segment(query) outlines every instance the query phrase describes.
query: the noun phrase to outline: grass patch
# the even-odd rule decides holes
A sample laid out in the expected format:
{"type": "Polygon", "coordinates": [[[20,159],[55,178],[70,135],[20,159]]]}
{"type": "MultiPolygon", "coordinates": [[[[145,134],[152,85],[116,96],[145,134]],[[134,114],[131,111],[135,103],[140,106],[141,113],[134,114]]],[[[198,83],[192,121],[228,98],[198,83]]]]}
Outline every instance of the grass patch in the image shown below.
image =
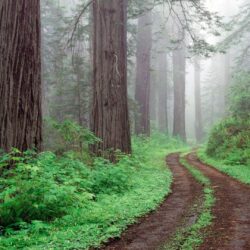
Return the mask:
{"type": "MultiPolygon", "coordinates": [[[[19,218],[15,212],[11,216],[17,216],[16,222],[1,229],[0,244],[0,249],[32,249],[36,250],[43,249],[86,249],[99,246],[110,238],[119,236],[129,225],[134,223],[140,217],[156,208],[170,191],[172,176],[170,170],[166,167],[165,158],[167,154],[177,150],[183,146],[179,141],[160,135],[156,135],[151,139],[135,138],[133,144],[134,152],[132,157],[123,157],[119,163],[112,165],[100,159],[95,160],[94,166],[89,167],[81,162],[66,155],[61,158],[56,157],[50,153],[46,157],[34,162],[28,163],[20,159],[19,173],[14,173],[16,180],[11,177],[6,188],[0,194],[11,192],[16,194],[8,196],[1,206],[9,206],[9,213],[14,205],[24,211],[32,206],[33,211],[38,211],[32,218],[30,213],[28,219],[20,212],[19,218]],[[59,217],[55,215],[55,205],[62,199],[61,195],[65,195],[69,198],[73,195],[73,201],[69,199],[65,205],[67,209],[62,209],[59,217]],[[34,192],[33,185],[37,186],[49,197],[45,207],[39,194],[34,192]],[[14,180],[15,187],[25,187],[30,193],[15,192],[12,180],[14,180]],[[45,220],[46,216],[41,211],[48,213],[53,209],[53,220],[45,220]],[[38,204],[20,202],[31,197],[36,200],[38,204]],[[22,195],[22,199],[18,199],[18,195],[22,195]],[[72,171],[77,173],[69,176],[72,171]],[[48,171],[53,174],[47,176],[48,171]],[[48,186],[48,190],[41,189],[48,186]],[[53,186],[57,193],[53,193],[53,186]],[[28,172],[28,176],[23,174],[28,172]],[[20,173],[21,177],[16,177],[20,173]]],[[[3,185],[6,180],[1,180],[3,185]]],[[[2,165],[5,159],[1,159],[2,165]]]]}
{"type": "Polygon", "coordinates": [[[212,213],[212,208],[215,201],[215,197],[214,197],[212,188],[211,187],[210,181],[207,177],[203,175],[201,171],[192,166],[182,157],[180,161],[190,172],[194,178],[204,186],[203,193],[204,191],[204,200],[202,205],[198,212],[199,215],[194,224],[185,228],[180,229],[176,234],[174,238],[169,245],[166,245],[165,248],[167,250],[175,250],[179,249],[188,250],[196,249],[198,247],[202,244],[204,238],[204,234],[203,230],[211,224],[213,218],[212,213]]]}
{"type": "Polygon", "coordinates": [[[198,156],[201,160],[207,164],[211,165],[220,171],[238,180],[243,183],[248,184],[250,184],[250,165],[232,165],[226,164],[223,160],[215,159],[212,158],[207,155],[204,148],[200,148],[198,151],[198,156]]]}

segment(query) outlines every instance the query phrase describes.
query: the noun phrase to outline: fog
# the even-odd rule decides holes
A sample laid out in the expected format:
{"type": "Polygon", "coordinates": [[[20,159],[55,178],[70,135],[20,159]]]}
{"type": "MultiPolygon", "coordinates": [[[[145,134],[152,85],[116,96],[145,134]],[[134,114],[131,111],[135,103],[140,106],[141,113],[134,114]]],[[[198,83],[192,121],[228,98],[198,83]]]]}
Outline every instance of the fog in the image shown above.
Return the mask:
{"type": "MultiPolygon", "coordinates": [[[[186,1],[183,5],[177,3],[172,5],[169,1],[137,1],[128,2],[128,59],[128,69],[127,73],[128,79],[129,110],[132,134],[136,126],[137,120],[144,116],[151,122],[150,131],[159,130],[179,136],[182,132],[173,130],[182,130],[186,133],[187,141],[194,144],[197,140],[197,112],[202,114],[199,122],[202,129],[202,138],[206,138],[212,126],[226,115],[228,111],[227,100],[227,93],[236,65],[236,60],[239,55],[237,46],[225,42],[235,28],[225,28],[240,11],[242,4],[246,1],[226,0],[212,0],[202,1],[202,8],[211,14],[198,11],[186,1]],[[175,94],[175,74],[184,75],[184,82],[179,84],[184,84],[185,105],[181,107],[182,100],[175,94]],[[201,101],[198,112],[195,96],[195,80],[200,78],[199,97],[201,101]],[[136,91],[139,87],[141,96],[144,90],[150,88],[139,101],[136,91]],[[195,64],[198,60],[199,72],[195,71],[195,64]],[[144,65],[149,57],[150,68],[144,65]],[[178,113],[184,112],[185,122],[178,113]],[[174,128],[184,122],[184,128],[174,128]],[[179,60],[184,60],[184,68],[177,67],[183,63],[179,60]],[[144,114],[146,109],[150,109],[150,114],[144,114]],[[218,22],[215,21],[218,16],[222,19],[218,22]],[[145,17],[149,12],[152,17],[145,17]],[[141,23],[139,18],[145,18],[141,23]],[[149,101],[144,99],[149,95],[149,101]],[[173,60],[177,56],[175,65],[173,60]],[[177,111],[184,107],[184,111],[177,111]],[[181,59],[182,53],[185,59],[181,59]]],[[[71,119],[79,121],[86,127],[90,126],[89,116],[91,109],[92,58],[91,53],[92,48],[91,33],[93,23],[90,7],[81,12],[89,2],[85,1],[75,0],[70,1],[66,0],[48,1],[42,0],[43,7],[48,6],[49,10],[45,8],[43,12],[44,42],[44,71],[45,95],[44,114],[58,120],[71,119]],[[71,64],[72,57],[76,57],[81,63],[76,69],[83,72],[78,74],[71,64]],[[55,44],[54,49],[46,52],[46,47],[50,44],[55,44]],[[47,25],[55,32],[53,36],[47,33],[47,25]],[[61,75],[67,72],[64,79],[55,79],[55,75],[61,75]],[[60,111],[62,103],[68,104],[64,111],[60,111]],[[55,39],[61,33],[63,38],[55,39]],[[55,60],[61,60],[55,67],[55,60]],[[54,21],[48,21],[53,15],[54,21]],[[50,10],[52,5],[54,12],[50,10]]]]}
{"type": "Polygon", "coordinates": [[[250,0],[0,0],[0,241],[1,249],[171,249],[250,249],[250,188],[250,126],[250,0]]]}
{"type": "MultiPolygon", "coordinates": [[[[225,67],[230,67],[230,71],[234,65],[234,58],[230,55],[231,47],[225,54],[221,53],[216,53],[209,58],[202,59],[201,64],[201,78],[202,96],[209,98],[208,95],[208,91],[214,91],[214,89],[219,90],[223,88],[226,83],[228,79],[227,77],[231,78],[231,71],[229,77],[225,71],[225,67]]],[[[187,87],[187,91],[186,95],[187,103],[187,110],[186,117],[187,131],[188,137],[193,141],[195,137],[194,126],[195,117],[194,112],[195,114],[194,106],[195,108],[194,100],[193,95],[194,97],[194,69],[193,65],[192,60],[188,60],[187,73],[186,71],[187,87]]],[[[242,1],[232,0],[207,0],[206,4],[209,10],[213,12],[217,12],[223,19],[224,22],[229,22],[239,11],[242,1]]],[[[220,110],[224,103],[212,103],[212,100],[209,104],[214,106],[212,111],[215,113],[214,117],[212,121],[204,120],[205,126],[205,132],[208,133],[212,126],[225,115],[224,112],[226,110],[220,110]]],[[[208,42],[215,45],[224,39],[231,32],[227,32],[223,31],[219,37],[207,34],[206,38],[208,42]]],[[[207,103],[203,103],[203,107],[207,105],[207,103]]],[[[207,116],[206,119],[210,119],[207,116]]]]}

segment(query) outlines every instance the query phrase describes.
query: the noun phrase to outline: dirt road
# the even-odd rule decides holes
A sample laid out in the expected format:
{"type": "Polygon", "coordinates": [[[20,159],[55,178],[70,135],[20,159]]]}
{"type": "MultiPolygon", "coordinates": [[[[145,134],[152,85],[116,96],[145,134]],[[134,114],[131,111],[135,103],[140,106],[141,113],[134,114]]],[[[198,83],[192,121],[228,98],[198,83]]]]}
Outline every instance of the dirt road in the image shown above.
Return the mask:
{"type": "Polygon", "coordinates": [[[122,235],[121,239],[114,240],[102,249],[109,250],[123,250],[127,249],[136,250],[154,250],[160,248],[175,232],[177,227],[179,227],[185,217],[188,216],[188,208],[193,204],[195,199],[202,195],[202,187],[194,179],[191,175],[179,162],[179,154],[172,154],[167,159],[167,163],[173,173],[174,181],[172,187],[172,193],[168,196],[164,202],[159,208],[158,210],[141,219],[138,223],[128,228],[128,230],[122,235]]]}
{"type": "MultiPolygon", "coordinates": [[[[158,209],[150,214],[140,219],[138,223],[130,227],[125,231],[120,239],[114,239],[101,249],[110,250],[156,250],[162,247],[175,233],[179,227],[186,226],[186,222],[190,216],[190,209],[197,200],[201,200],[203,192],[202,186],[196,182],[189,172],[179,163],[179,154],[173,154],[167,157],[167,163],[173,173],[174,181],[172,187],[172,192],[158,209]]],[[[186,156],[187,162],[198,169],[211,180],[211,185],[214,190],[216,201],[212,211],[214,218],[212,225],[206,229],[206,236],[203,243],[199,249],[202,250],[250,250],[250,187],[239,182],[218,171],[214,168],[203,163],[198,158],[194,152],[186,156]]]]}
{"type": "Polygon", "coordinates": [[[213,223],[209,229],[208,228],[209,236],[205,240],[203,244],[199,249],[204,250],[250,250],[250,187],[241,183],[223,174],[212,167],[202,163],[197,157],[195,153],[187,155],[186,159],[189,163],[202,171],[211,181],[212,187],[215,191],[216,203],[213,209],[213,214],[215,217],[213,223]]]}

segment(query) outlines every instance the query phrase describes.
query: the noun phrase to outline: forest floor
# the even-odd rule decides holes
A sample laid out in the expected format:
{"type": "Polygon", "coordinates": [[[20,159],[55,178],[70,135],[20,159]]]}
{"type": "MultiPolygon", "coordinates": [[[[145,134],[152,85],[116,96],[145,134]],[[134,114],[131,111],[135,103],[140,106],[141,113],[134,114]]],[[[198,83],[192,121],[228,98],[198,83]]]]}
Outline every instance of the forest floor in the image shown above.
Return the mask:
{"type": "MultiPolygon", "coordinates": [[[[180,157],[178,153],[167,156],[167,164],[173,173],[174,181],[172,187],[172,192],[158,209],[150,214],[140,219],[138,223],[129,227],[122,235],[120,239],[114,239],[101,249],[108,250],[121,250],[125,249],[138,250],[174,249],[166,246],[167,242],[172,241],[178,231],[182,228],[186,228],[196,223],[201,212],[202,208],[201,201],[204,199],[203,188],[180,162],[180,157]]],[[[194,152],[185,156],[185,160],[189,165],[194,167],[210,180],[216,201],[212,209],[213,219],[211,225],[200,233],[206,236],[199,248],[202,250],[246,250],[250,249],[250,187],[235,180],[220,172],[212,167],[201,162],[194,152]]],[[[176,249],[185,249],[177,247],[176,249]]]]}

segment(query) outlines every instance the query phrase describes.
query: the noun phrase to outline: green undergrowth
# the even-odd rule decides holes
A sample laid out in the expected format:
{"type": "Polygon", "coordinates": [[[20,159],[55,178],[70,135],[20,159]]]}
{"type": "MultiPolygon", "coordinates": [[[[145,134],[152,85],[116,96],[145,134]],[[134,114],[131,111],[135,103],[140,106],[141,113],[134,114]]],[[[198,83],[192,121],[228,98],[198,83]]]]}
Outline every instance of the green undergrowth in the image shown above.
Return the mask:
{"type": "Polygon", "coordinates": [[[229,95],[229,105],[230,107],[227,114],[227,117],[214,126],[210,134],[204,149],[199,150],[199,157],[205,162],[213,166],[219,170],[246,184],[250,184],[250,111],[250,71],[239,71],[233,75],[233,82],[230,88],[229,95]]]}
{"type": "Polygon", "coordinates": [[[184,146],[181,142],[163,135],[154,135],[151,139],[133,138],[133,156],[121,156],[119,163],[113,164],[101,158],[95,158],[86,162],[77,158],[72,152],[65,153],[60,157],[51,152],[47,152],[34,156],[32,152],[28,152],[21,157],[17,151],[0,156],[1,175],[0,182],[0,218],[1,222],[0,233],[0,249],[86,249],[99,246],[110,238],[119,236],[129,225],[134,223],[138,218],[156,208],[170,191],[172,176],[165,163],[165,157],[168,153],[178,150],[184,146]],[[12,167],[8,166],[11,161],[12,167]]]}
{"type": "Polygon", "coordinates": [[[198,151],[198,155],[201,160],[207,164],[211,165],[215,168],[224,173],[238,180],[243,183],[248,184],[250,184],[250,164],[243,165],[237,164],[229,164],[229,163],[224,161],[224,160],[217,159],[210,157],[206,154],[206,150],[204,148],[200,148],[198,151]]]}
{"type": "Polygon", "coordinates": [[[225,119],[215,126],[212,130],[210,134],[209,139],[206,145],[206,153],[209,157],[220,161],[227,165],[241,165],[246,166],[246,165],[250,166],[250,120],[245,120],[235,117],[230,117],[225,119]]]}
{"type": "MultiPolygon", "coordinates": [[[[212,213],[212,208],[215,201],[215,197],[214,197],[212,188],[211,187],[210,181],[207,177],[203,175],[201,171],[191,165],[185,160],[183,155],[180,160],[180,161],[190,172],[195,179],[203,185],[204,199],[200,209],[195,207],[192,209],[197,209],[198,217],[195,222],[195,223],[190,226],[185,227],[178,230],[174,238],[169,245],[166,245],[165,250],[188,250],[197,249],[202,243],[205,235],[204,231],[206,227],[208,227],[211,223],[213,218],[212,213]]],[[[198,205],[193,205],[196,206],[198,205]]]]}

